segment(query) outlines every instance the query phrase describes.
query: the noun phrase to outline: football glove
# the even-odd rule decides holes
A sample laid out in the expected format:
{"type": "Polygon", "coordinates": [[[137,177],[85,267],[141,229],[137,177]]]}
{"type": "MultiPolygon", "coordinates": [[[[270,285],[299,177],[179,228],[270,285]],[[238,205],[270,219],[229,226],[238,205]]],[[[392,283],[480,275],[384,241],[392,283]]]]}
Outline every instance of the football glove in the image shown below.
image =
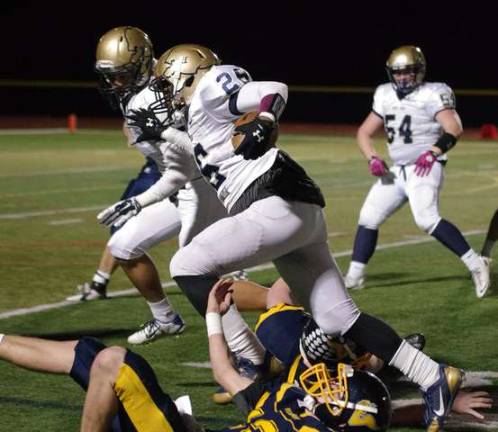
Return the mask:
{"type": "Polygon", "coordinates": [[[241,155],[246,159],[256,159],[264,154],[271,146],[271,139],[272,133],[275,127],[275,123],[269,119],[264,119],[260,117],[256,117],[253,121],[236,127],[234,132],[245,135],[242,141],[235,151],[235,154],[241,155]]]}
{"type": "Polygon", "coordinates": [[[386,175],[389,171],[389,169],[385,161],[378,157],[374,156],[368,161],[370,174],[377,177],[382,177],[386,175]]]}
{"type": "Polygon", "coordinates": [[[429,174],[434,164],[437,160],[437,154],[432,151],[426,151],[418,157],[415,166],[415,174],[418,176],[425,176],[429,174]]]}
{"type": "Polygon", "coordinates": [[[135,198],[132,198],[124,200],[118,202],[104,210],[97,215],[98,222],[106,226],[112,226],[115,228],[119,228],[123,226],[130,218],[136,215],[140,212],[142,208],[135,198]]]}
{"type": "Polygon", "coordinates": [[[147,141],[156,141],[161,140],[161,133],[170,125],[167,121],[165,124],[159,120],[152,109],[148,108],[141,108],[137,110],[130,110],[130,114],[125,116],[128,121],[128,126],[140,129],[141,133],[136,140],[136,142],[147,141]]]}

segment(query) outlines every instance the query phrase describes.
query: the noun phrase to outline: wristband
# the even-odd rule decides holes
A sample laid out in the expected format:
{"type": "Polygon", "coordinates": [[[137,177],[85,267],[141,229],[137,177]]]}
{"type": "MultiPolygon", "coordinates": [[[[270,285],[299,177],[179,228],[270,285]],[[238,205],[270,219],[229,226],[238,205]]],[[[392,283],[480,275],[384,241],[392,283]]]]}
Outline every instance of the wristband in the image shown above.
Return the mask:
{"type": "Polygon", "coordinates": [[[223,334],[222,324],[221,320],[221,316],[219,313],[215,312],[208,312],[205,317],[208,337],[209,337],[216,334],[223,334]]]}
{"type": "Polygon", "coordinates": [[[445,153],[452,148],[456,144],[457,140],[457,139],[454,135],[445,132],[441,135],[437,141],[434,145],[434,146],[439,148],[442,152],[443,153],[445,153]]]}
{"type": "Polygon", "coordinates": [[[0,334],[0,344],[1,344],[4,338],[5,334],[0,334]]]}

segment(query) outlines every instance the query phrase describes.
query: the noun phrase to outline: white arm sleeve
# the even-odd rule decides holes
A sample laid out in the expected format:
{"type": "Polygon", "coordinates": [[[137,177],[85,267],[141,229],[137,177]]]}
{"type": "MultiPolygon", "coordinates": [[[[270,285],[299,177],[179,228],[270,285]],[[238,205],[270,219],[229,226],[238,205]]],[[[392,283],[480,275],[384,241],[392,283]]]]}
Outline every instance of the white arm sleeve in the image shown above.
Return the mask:
{"type": "Polygon", "coordinates": [[[288,86],[279,82],[252,81],[245,84],[238,92],[236,105],[238,111],[244,113],[258,110],[262,99],[268,95],[279,93],[287,103],[288,96],[288,86]]]}
{"type": "Polygon", "coordinates": [[[163,158],[165,166],[165,170],[161,178],[152,186],[148,190],[137,196],[135,198],[140,205],[144,207],[169,197],[181,188],[189,181],[196,177],[200,176],[199,172],[192,155],[185,147],[172,143],[164,143],[163,158]]]}

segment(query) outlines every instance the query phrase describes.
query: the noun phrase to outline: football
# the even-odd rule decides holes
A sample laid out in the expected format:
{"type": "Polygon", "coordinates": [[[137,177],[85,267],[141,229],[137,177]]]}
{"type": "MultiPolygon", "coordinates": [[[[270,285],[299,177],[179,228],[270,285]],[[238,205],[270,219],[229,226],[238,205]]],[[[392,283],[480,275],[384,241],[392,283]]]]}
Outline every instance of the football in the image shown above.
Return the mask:
{"type": "MultiPolygon", "coordinates": [[[[257,117],[258,113],[257,111],[253,111],[244,114],[233,122],[236,128],[237,127],[251,122],[257,117]]],[[[240,145],[244,138],[245,134],[238,132],[234,132],[231,141],[234,149],[237,149],[240,145]]],[[[269,147],[274,147],[276,142],[278,138],[278,122],[274,127],[269,144],[269,147]]]]}

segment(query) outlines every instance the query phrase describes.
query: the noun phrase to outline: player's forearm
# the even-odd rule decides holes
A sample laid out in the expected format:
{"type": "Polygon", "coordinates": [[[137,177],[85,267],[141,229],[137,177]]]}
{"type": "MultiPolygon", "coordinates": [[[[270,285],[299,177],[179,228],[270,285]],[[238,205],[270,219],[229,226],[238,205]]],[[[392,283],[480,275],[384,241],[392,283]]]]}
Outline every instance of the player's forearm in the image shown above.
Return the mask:
{"type": "Polygon", "coordinates": [[[177,171],[169,170],[152,186],[149,189],[135,197],[136,200],[142,208],[158,202],[168,198],[175,193],[189,181],[189,177],[177,171]]]}
{"type": "Polygon", "coordinates": [[[371,134],[365,131],[360,128],[357,133],[357,142],[361,152],[367,160],[371,159],[378,156],[373,145],[373,140],[371,134]]]}
{"type": "Polygon", "coordinates": [[[237,95],[237,101],[236,103],[238,111],[245,113],[246,112],[256,111],[270,113],[275,121],[281,116],[286,104],[288,96],[288,90],[287,85],[279,82],[249,82],[241,88],[237,95]]]}

